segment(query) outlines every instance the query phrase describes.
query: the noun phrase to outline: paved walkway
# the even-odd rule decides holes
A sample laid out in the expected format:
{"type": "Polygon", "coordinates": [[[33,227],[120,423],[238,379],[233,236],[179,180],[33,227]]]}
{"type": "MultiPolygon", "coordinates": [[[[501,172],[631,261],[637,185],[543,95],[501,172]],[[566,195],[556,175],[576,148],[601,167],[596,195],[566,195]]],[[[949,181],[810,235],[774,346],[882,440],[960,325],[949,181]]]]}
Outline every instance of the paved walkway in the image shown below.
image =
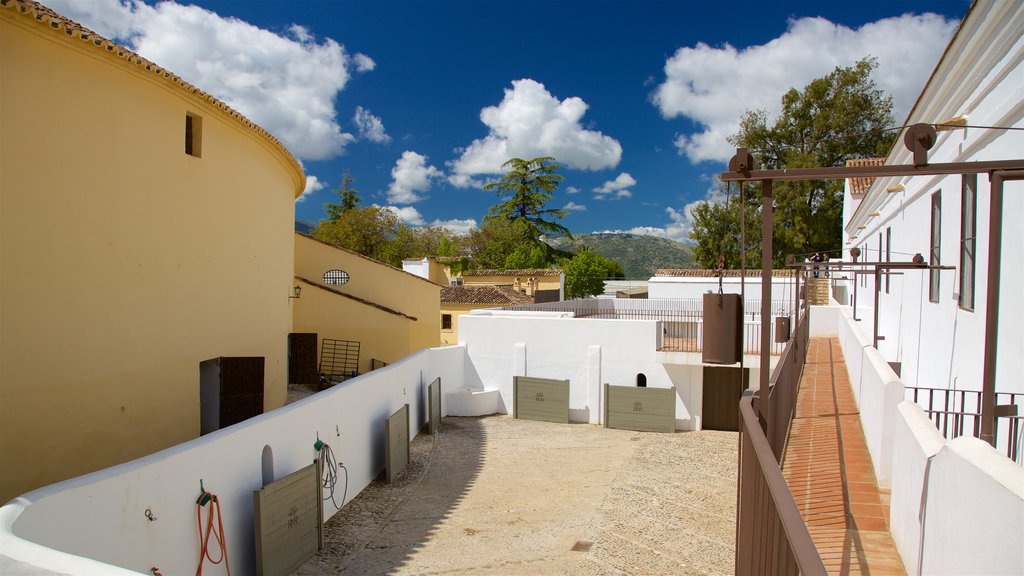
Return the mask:
{"type": "Polygon", "coordinates": [[[853,397],[846,366],[838,340],[834,338],[812,338],[797,398],[797,404],[783,463],[783,473],[806,522],[813,540],[830,574],[906,574],[901,559],[893,544],[888,525],[888,492],[879,490],[859,418],[859,411],[853,397]]]}
{"type": "Polygon", "coordinates": [[[439,437],[420,435],[412,442],[410,466],[389,486],[380,477],[325,524],[325,549],[295,572],[300,576],[335,574],[563,574],[596,575],[641,574],[731,574],[734,567],[737,433],[708,431],[661,434],[614,430],[586,424],[554,424],[494,416],[482,418],[444,418],[439,437]]]}

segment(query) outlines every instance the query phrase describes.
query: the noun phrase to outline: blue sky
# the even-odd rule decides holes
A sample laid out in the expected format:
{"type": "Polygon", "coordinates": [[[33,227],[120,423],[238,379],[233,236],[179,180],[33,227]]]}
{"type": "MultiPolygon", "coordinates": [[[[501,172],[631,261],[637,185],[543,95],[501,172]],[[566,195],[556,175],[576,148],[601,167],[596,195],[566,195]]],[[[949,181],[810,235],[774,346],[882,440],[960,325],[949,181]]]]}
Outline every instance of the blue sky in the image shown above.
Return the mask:
{"type": "Polygon", "coordinates": [[[497,198],[480,187],[500,175],[500,164],[510,157],[554,156],[562,165],[563,182],[550,205],[571,211],[562,222],[574,232],[627,231],[684,240],[689,230],[688,207],[714,194],[713,178],[733,153],[725,140],[745,109],[764,109],[774,115],[783,92],[871,54],[880,60],[875,81],[895,98],[897,123],[903,120],[969,5],[967,0],[870,0],[855,2],[540,1],[431,0],[289,1],[204,0],[191,4],[126,2],[122,0],[43,0],[46,5],[127,46],[223,100],[277,136],[301,161],[308,177],[307,192],[296,204],[296,218],[315,222],[325,216],[323,204],[336,201],[343,171],[349,171],[364,203],[391,207],[410,225],[442,225],[461,232],[478,223],[497,198]]]}

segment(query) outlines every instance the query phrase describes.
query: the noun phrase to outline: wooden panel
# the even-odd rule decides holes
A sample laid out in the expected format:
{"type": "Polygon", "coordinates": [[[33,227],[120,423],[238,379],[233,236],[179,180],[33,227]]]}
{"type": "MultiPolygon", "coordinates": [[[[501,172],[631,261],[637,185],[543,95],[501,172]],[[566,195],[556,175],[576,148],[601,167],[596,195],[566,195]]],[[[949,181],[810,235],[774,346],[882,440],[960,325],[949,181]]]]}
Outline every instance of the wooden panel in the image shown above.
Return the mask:
{"type": "Polygon", "coordinates": [[[558,380],[517,376],[514,380],[514,399],[513,414],[515,418],[552,422],[569,423],[569,395],[570,385],[568,380],[558,380]]]}
{"type": "Polygon", "coordinates": [[[290,333],[288,337],[288,355],[289,383],[313,385],[318,384],[319,378],[317,367],[317,333],[290,333]]]}
{"type": "Polygon", "coordinates": [[[743,392],[749,385],[750,369],[743,369],[741,378],[741,369],[737,367],[703,367],[702,429],[714,430],[739,431],[739,402],[743,392]]]}
{"type": "Polygon", "coordinates": [[[386,453],[385,458],[386,464],[385,479],[387,484],[391,484],[398,474],[404,470],[409,461],[409,405],[407,404],[386,419],[385,424],[386,453]]]}
{"type": "Polygon", "coordinates": [[[612,386],[605,383],[605,427],[628,430],[675,433],[675,424],[676,388],[657,388],[622,386],[612,386]]]}
{"type": "Polygon", "coordinates": [[[278,481],[253,492],[257,569],[257,576],[273,576],[289,574],[318,552],[320,546],[321,516],[320,484],[317,464],[312,464],[278,481]]]}
{"type": "Polygon", "coordinates": [[[428,387],[429,430],[430,435],[437,435],[439,431],[441,419],[441,380],[438,376],[428,387]]]}

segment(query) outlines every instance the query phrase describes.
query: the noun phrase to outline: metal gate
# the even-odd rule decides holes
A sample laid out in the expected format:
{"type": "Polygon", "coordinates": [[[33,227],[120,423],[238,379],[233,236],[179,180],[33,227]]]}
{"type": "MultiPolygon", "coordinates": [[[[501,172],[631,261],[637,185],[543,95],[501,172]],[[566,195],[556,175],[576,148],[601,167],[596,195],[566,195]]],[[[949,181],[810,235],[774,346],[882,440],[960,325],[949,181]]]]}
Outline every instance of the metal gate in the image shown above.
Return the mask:
{"type": "Polygon", "coordinates": [[[360,349],[360,342],[324,338],[321,343],[320,374],[323,379],[322,385],[329,386],[353,377],[357,375],[360,349]]]}
{"type": "Polygon", "coordinates": [[[613,386],[606,383],[604,386],[605,400],[604,423],[607,428],[641,431],[675,433],[675,425],[676,389],[624,386],[613,386]]]}
{"type": "Polygon", "coordinates": [[[520,376],[515,376],[513,383],[513,418],[564,423],[569,423],[569,396],[570,384],[568,380],[558,380],[520,376]]]}
{"type": "Polygon", "coordinates": [[[748,389],[750,369],[742,369],[742,380],[741,369],[737,367],[714,367],[704,366],[703,374],[702,429],[714,430],[739,431],[739,403],[743,390],[748,389]]]}

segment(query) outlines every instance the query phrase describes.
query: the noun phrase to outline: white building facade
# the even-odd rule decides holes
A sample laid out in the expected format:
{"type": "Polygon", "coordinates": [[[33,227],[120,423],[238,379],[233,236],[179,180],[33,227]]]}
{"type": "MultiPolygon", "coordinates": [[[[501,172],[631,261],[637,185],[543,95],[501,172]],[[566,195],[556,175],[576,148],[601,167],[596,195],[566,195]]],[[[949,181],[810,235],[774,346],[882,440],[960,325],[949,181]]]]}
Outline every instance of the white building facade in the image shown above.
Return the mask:
{"type": "MultiPolygon", "coordinates": [[[[876,315],[874,277],[858,276],[857,316],[865,333],[871,334],[878,317],[879,351],[888,363],[895,363],[910,396],[912,387],[980,391],[982,383],[990,254],[990,178],[988,174],[876,178],[861,198],[846,197],[844,219],[844,259],[848,260],[851,248],[859,248],[861,262],[907,262],[919,252],[929,264],[954,267],[947,270],[908,270],[881,276],[876,315]]],[[[1024,159],[1024,4],[1019,2],[983,1],[973,5],[903,125],[922,123],[937,125],[937,141],[927,156],[930,164],[1024,159]]],[[[1024,266],[1024,181],[1005,181],[1002,220],[996,374],[996,393],[1024,393],[1024,304],[1021,297],[1024,266]]],[[[884,165],[910,165],[915,160],[900,138],[884,161],[884,165]]],[[[1000,394],[997,403],[1024,403],[1024,398],[1000,394]]],[[[957,410],[974,411],[973,394],[957,410]]]]}

